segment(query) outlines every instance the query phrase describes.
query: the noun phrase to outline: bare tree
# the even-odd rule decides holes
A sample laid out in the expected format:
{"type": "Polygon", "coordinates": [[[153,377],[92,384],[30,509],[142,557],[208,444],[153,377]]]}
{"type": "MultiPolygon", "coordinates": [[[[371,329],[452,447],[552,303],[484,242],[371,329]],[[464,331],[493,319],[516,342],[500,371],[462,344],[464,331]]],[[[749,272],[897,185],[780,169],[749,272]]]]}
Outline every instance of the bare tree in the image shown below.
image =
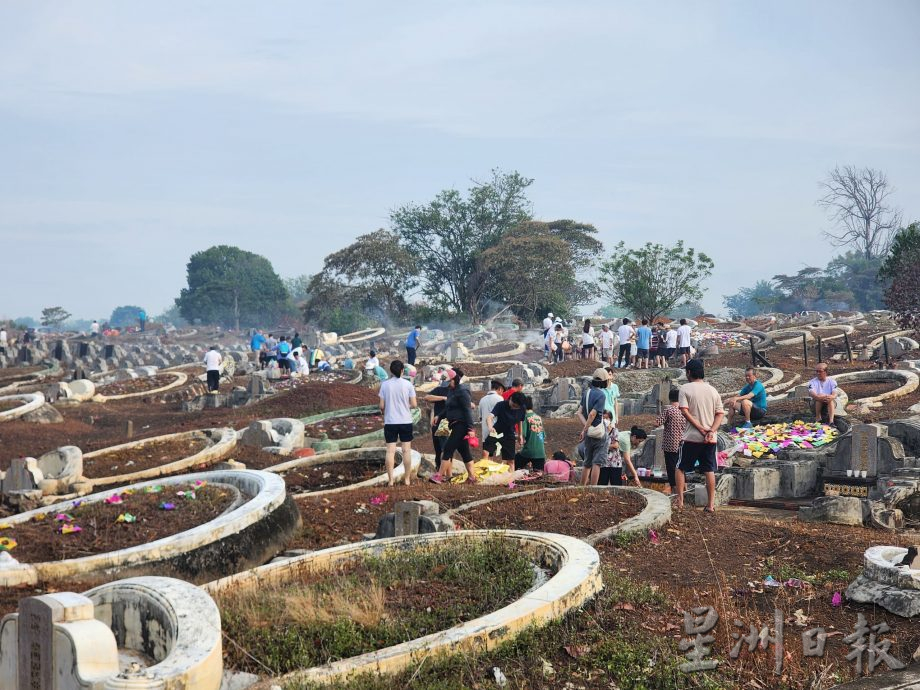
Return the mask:
{"type": "Polygon", "coordinates": [[[858,169],[853,166],[837,166],[820,185],[826,194],[816,202],[827,210],[831,219],[836,222],[836,230],[824,233],[836,246],[852,246],[860,251],[866,259],[884,256],[888,251],[893,234],[899,228],[901,221],[901,212],[887,203],[888,198],[894,191],[883,172],[869,168],[858,169]]]}

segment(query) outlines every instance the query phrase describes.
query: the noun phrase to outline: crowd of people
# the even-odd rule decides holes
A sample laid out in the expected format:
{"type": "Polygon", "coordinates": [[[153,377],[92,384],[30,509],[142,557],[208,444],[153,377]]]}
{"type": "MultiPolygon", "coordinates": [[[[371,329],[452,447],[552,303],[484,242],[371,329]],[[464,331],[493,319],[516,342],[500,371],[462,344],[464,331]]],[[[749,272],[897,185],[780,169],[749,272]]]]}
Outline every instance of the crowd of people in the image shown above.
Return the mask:
{"type": "Polygon", "coordinates": [[[691,328],[683,317],[676,328],[666,326],[662,321],[651,326],[646,318],[636,327],[628,317],[622,318],[619,324],[602,323],[599,331],[595,331],[591,319],[585,319],[579,332],[571,332],[559,317],[550,312],[543,321],[543,333],[544,353],[548,363],[553,364],[575,358],[595,360],[617,368],[666,368],[673,361],[684,367],[691,358],[691,328]]]}

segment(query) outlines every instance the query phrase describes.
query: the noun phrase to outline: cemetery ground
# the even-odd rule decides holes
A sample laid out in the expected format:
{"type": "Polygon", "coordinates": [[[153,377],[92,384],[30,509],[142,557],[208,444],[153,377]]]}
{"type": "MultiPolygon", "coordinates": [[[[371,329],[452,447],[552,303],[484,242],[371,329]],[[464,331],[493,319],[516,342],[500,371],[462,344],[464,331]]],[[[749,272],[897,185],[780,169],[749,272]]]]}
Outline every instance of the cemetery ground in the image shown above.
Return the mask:
{"type": "MultiPolygon", "coordinates": [[[[533,629],[489,652],[428,659],[396,676],[364,677],[336,686],[356,689],[411,688],[499,688],[493,668],[500,668],[509,688],[753,688],[825,689],[858,677],[844,637],[853,633],[859,613],[872,625],[886,622],[891,655],[907,664],[920,646],[920,626],[879,607],[849,602],[843,593],[862,568],[865,549],[878,543],[905,546],[920,543],[920,533],[800,522],[794,512],[758,507],[723,506],[713,515],[691,507],[673,513],[670,523],[651,533],[622,534],[599,544],[605,589],[583,608],[543,628],[533,629]],[[721,662],[715,670],[683,673],[684,611],[710,605],[718,614],[710,658],[721,662]],[[750,652],[747,641],[735,660],[728,653],[753,626],[775,635],[775,610],[783,617],[783,672],[774,674],[775,644],[750,652]],[[802,634],[820,626],[828,635],[823,657],[804,657],[802,634]]],[[[417,555],[395,563],[361,563],[336,574],[334,584],[319,577],[240,599],[222,598],[225,666],[269,676],[407,640],[468,620],[516,599],[529,585],[517,554],[489,544],[465,552],[454,550],[438,564],[417,555]]],[[[486,498],[515,496],[455,514],[457,528],[511,528],[553,532],[584,538],[640,512],[643,501],[635,495],[573,488],[524,495],[550,486],[541,481],[481,486],[414,481],[413,486],[374,486],[311,497],[308,492],[343,487],[381,474],[384,464],[361,460],[293,469],[282,474],[303,518],[303,528],[285,546],[289,549],[319,549],[363,540],[401,500],[430,500],[446,511],[486,498]]],[[[58,407],[65,422],[41,425],[14,420],[0,426],[0,470],[21,455],[35,456],[63,445],[75,444],[86,452],[162,434],[225,426],[243,430],[253,420],[309,415],[378,403],[375,389],[318,378],[245,407],[182,412],[179,403],[142,398],[58,407]],[[127,421],[133,422],[133,439],[126,438],[127,421]]],[[[201,524],[225,507],[224,499],[201,488],[196,503],[176,499],[177,509],[163,512],[158,494],[127,495],[124,505],[78,506],[61,521],[54,516],[0,534],[17,540],[24,561],[64,558],[122,548],[201,524]],[[79,535],[59,533],[62,524],[80,524],[79,535]],[[124,511],[136,515],[136,523],[115,522],[124,511]]],[[[0,614],[14,611],[19,598],[51,591],[84,591],[118,574],[0,589],[0,614]]],[[[806,383],[813,375],[814,360],[806,367],[800,346],[782,345],[765,352],[774,366],[806,383]]],[[[581,429],[577,420],[546,417],[547,455],[559,448],[572,455],[581,429]]],[[[910,416],[909,407],[920,401],[920,390],[851,415],[865,422],[910,416]]],[[[135,469],[189,455],[196,447],[164,445],[133,461],[135,469]]],[[[286,459],[256,448],[238,446],[229,457],[259,469],[286,459]]],[[[750,363],[750,352],[728,350],[707,362],[707,379],[722,367],[741,368],[750,363]]],[[[890,391],[895,385],[882,380],[846,384],[851,400],[890,391]]],[[[550,377],[588,375],[596,364],[584,361],[548,368],[550,377]]],[[[810,419],[802,401],[771,402],[771,413],[810,419]]],[[[832,362],[830,375],[877,368],[874,361],[832,362]]],[[[412,447],[426,454],[432,451],[425,410],[412,447]]],[[[623,415],[618,426],[654,428],[654,414],[623,415]]],[[[478,376],[498,376],[508,368],[483,362],[463,368],[478,376]]],[[[104,459],[103,475],[126,458],[104,459]]],[[[0,370],[0,380],[15,379],[18,369],[0,370]]],[[[530,349],[524,359],[538,361],[540,352],[530,349]]],[[[725,379],[726,393],[739,381],[725,379]]]]}

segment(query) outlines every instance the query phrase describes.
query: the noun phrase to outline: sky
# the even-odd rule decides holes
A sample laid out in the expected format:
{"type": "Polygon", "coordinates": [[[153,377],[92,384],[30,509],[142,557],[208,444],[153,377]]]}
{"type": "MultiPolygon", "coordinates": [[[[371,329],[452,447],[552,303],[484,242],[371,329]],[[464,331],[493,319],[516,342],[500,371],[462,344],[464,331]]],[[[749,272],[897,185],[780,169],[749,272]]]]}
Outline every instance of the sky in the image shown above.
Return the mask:
{"type": "Polygon", "coordinates": [[[906,221],[920,219],[920,8],[914,0],[795,2],[634,2],[598,1],[329,2],[46,1],[0,3],[0,283],[0,318],[37,316],[43,307],[61,305],[77,318],[107,318],[116,305],[138,304],[154,315],[167,309],[185,283],[189,255],[220,243],[266,255],[282,278],[316,273],[325,255],[388,223],[390,210],[409,202],[425,203],[445,188],[465,189],[495,168],[518,171],[535,180],[529,191],[535,217],[593,223],[605,245],[684,241],[716,261],[703,305],[722,312],[722,296],[771,276],[825,263],[836,251],[821,234],[832,226],[816,202],[820,182],[836,164],[877,168],[887,173],[906,221]]]}

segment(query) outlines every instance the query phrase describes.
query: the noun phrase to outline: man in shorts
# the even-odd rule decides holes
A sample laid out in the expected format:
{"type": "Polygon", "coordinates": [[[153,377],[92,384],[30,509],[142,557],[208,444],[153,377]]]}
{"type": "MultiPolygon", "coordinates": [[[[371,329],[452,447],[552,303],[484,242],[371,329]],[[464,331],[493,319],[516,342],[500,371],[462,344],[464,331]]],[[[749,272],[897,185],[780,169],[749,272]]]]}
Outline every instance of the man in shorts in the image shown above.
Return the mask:
{"type": "Polygon", "coordinates": [[[681,365],[686,367],[690,359],[691,353],[691,329],[685,318],[681,318],[679,327],[677,330],[677,353],[681,358],[681,365]]]}
{"type": "Polygon", "coordinates": [[[409,380],[402,378],[404,364],[398,360],[393,360],[390,365],[392,376],[381,384],[379,394],[380,402],[379,407],[384,417],[384,437],[386,445],[386,467],[389,487],[394,485],[394,465],[397,441],[401,443],[401,448],[404,472],[404,484],[409,486],[411,477],[411,442],[413,438],[413,422],[411,409],[417,408],[417,399],[414,386],[409,380]]]}
{"type": "Polygon", "coordinates": [[[612,366],[615,335],[610,329],[608,324],[603,324],[601,332],[599,336],[601,355],[601,360],[608,366],[612,366]]]}
{"type": "Polygon", "coordinates": [[[731,428],[734,424],[734,417],[736,413],[742,413],[746,421],[741,428],[752,428],[752,421],[757,421],[765,416],[767,408],[767,395],[762,382],[757,379],[754,367],[748,367],[745,372],[746,385],[740,391],[738,395],[730,398],[725,403],[728,410],[728,424],[731,428]]]}
{"type": "Polygon", "coordinates": [[[665,366],[669,365],[669,362],[676,352],[677,348],[678,332],[673,328],[667,328],[665,334],[665,366]]]}
{"type": "Polygon", "coordinates": [[[581,485],[595,485],[599,480],[601,468],[607,463],[609,441],[603,421],[606,399],[604,389],[609,385],[608,372],[601,367],[594,371],[590,386],[583,394],[579,408],[578,417],[583,426],[580,438],[579,450],[584,462],[581,480],[581,485]]]}
{"type": "Polygon", "coordinates": [[[685,371],[689,382],[681,387],[678,400],[679,408],[687,421],[687,426],[684,432],[678,464],[676,504],[678,508],[683,508],[684,494],[686,486],[686,474],[696,469],[705,475],[708,501],[705,511],[709,513],[714,512],[715,477],[717,448],[717,432],[724,416],[724,412],[721,397],[716,389],[704,380],[704,368],[702,360],[692,359],[686,364],[685,371]]]}

